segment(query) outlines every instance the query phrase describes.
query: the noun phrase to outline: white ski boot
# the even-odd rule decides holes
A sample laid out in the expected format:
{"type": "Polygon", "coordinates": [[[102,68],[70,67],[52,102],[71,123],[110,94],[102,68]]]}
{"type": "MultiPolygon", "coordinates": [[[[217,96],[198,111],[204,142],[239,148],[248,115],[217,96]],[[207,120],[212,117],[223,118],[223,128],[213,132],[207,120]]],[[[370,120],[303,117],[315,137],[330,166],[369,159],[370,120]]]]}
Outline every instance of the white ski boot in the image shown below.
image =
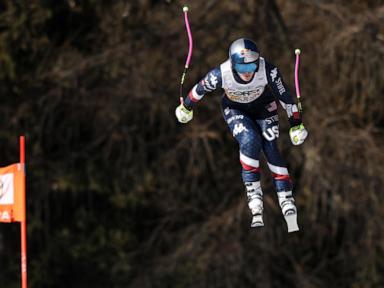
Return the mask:
{"type": "Polygon", "coordinates": [[[245,183],[248,200],[248,205],[251,211],[253,217],[252,218],[251,227],[259,227],[264,226],[263,217],[262,212],[263,214],[263,194],[261,188],[259,180],[258,182],[249,182],[245,183]]]}
{"type": "Polygon", "coordinates": [[[288,233],[292,232],[299,231],[299,228],[297,222],[297,209],[294,203],[295,203],[292,193],[292,191],[284,191],[276,193],[278,194],[278,196],[279,204],[281,208],[282,212],[283,215],[287,224],[288,229],[288,233]]]}

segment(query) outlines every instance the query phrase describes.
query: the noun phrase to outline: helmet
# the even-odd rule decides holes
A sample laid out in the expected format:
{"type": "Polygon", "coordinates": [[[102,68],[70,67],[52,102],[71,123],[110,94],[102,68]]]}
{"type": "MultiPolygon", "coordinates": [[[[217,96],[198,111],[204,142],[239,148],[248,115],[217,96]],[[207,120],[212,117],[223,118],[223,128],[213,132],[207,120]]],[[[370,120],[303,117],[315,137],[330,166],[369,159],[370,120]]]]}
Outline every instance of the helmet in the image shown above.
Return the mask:
{"type": "Polygon", "coordinates": [[[240,73],[253,72],[257,70],[259,62],[259,51],[255,43],[247,38],[241,38],[234,41],[231,45],[229,49],[229,56],[233,69],[240,73]]]}

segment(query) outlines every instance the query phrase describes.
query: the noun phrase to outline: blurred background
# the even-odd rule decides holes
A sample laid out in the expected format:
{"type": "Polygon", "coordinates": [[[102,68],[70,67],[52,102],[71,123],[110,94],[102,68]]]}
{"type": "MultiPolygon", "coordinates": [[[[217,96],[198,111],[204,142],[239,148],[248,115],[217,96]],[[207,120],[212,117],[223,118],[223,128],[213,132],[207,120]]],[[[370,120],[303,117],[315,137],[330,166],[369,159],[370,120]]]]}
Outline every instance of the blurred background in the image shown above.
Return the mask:
{"type": "MultiPolygon", "coordinates": [[[[29,287],[69,287],[73,288],[130,287],[134,288],[235,287],[384,287],[384,155],[382,151],[384,142],[384,4],[382,0],[236,0],[153,1],[57,0],[5,0],[0,2],[0,164],[4,166],[18,161],[18,135],[26,135],[28,247],[28,271],[29,287]],[[190,9],[189,18],[194,39],[194,53],[184,87],[185,93],[210,70],[226,60],[229,44],[238,37],[247,37],[256,41],[263,56],[278,66],[294,96],[294,48],[302,48],[300,74],[305,124],[311,135],[302,146],[292,147],[288,137],[288,125],[285,112],[281,111],[280,148],[289,165],[299,211],[300,232],[289,234],[280,211],[267,167],[263,161],[262,183],[265,195],[265,228],[253,230],[249,228],[251,220],[241,179],[237,144],[228,131],[220,111],[220,92],[207,95],[196,108],[194,121],[186,125],[178,124],[173,112],[179,101],[179,84],[188,50],[188,40],[183,21],[182,7],[186,2],[190,9]]],[[[20,233],[18,224],[0,224],[0,287],[20,287],[20,233]]]]}

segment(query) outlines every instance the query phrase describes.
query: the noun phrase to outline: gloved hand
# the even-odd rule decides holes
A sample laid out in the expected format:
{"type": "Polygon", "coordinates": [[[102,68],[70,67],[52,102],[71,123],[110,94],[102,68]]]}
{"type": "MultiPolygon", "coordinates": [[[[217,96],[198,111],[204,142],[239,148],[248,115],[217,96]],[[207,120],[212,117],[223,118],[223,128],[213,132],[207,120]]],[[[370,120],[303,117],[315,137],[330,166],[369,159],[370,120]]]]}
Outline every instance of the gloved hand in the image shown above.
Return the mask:
{"type": "Polygon", "coordinates": [[[175,113],[175,114],[177,118],[180,123],[186,123],[193,119],[193,112],[192,110],[188,110],[184,105],[184,102],[182,97],[180,97],[180,105],[176,108],[175,113]]]}
{"type": "Polygon", "coordinates": [[[307,137],[308,136],[308,132],[302,123],[301,124],[290,128],[289,133],[291,140],[291,141],[293,144],[294,145],[301,145],[307,137]]]}

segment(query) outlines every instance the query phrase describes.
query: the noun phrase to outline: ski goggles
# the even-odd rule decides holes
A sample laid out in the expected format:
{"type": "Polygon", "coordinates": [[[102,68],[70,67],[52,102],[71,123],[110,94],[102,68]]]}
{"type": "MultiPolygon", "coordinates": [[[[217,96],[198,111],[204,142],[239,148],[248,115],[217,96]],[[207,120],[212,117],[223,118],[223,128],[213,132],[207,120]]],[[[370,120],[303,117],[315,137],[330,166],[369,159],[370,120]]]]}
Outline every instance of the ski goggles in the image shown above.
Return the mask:
{"type": "Polygon", "coordinates": [[[255,72],[257,68],[257,64],[255,63],[250,63],[244,64],[236,63],[234,67],[235,70],[239,73],[248,73],[255,72]]]}

